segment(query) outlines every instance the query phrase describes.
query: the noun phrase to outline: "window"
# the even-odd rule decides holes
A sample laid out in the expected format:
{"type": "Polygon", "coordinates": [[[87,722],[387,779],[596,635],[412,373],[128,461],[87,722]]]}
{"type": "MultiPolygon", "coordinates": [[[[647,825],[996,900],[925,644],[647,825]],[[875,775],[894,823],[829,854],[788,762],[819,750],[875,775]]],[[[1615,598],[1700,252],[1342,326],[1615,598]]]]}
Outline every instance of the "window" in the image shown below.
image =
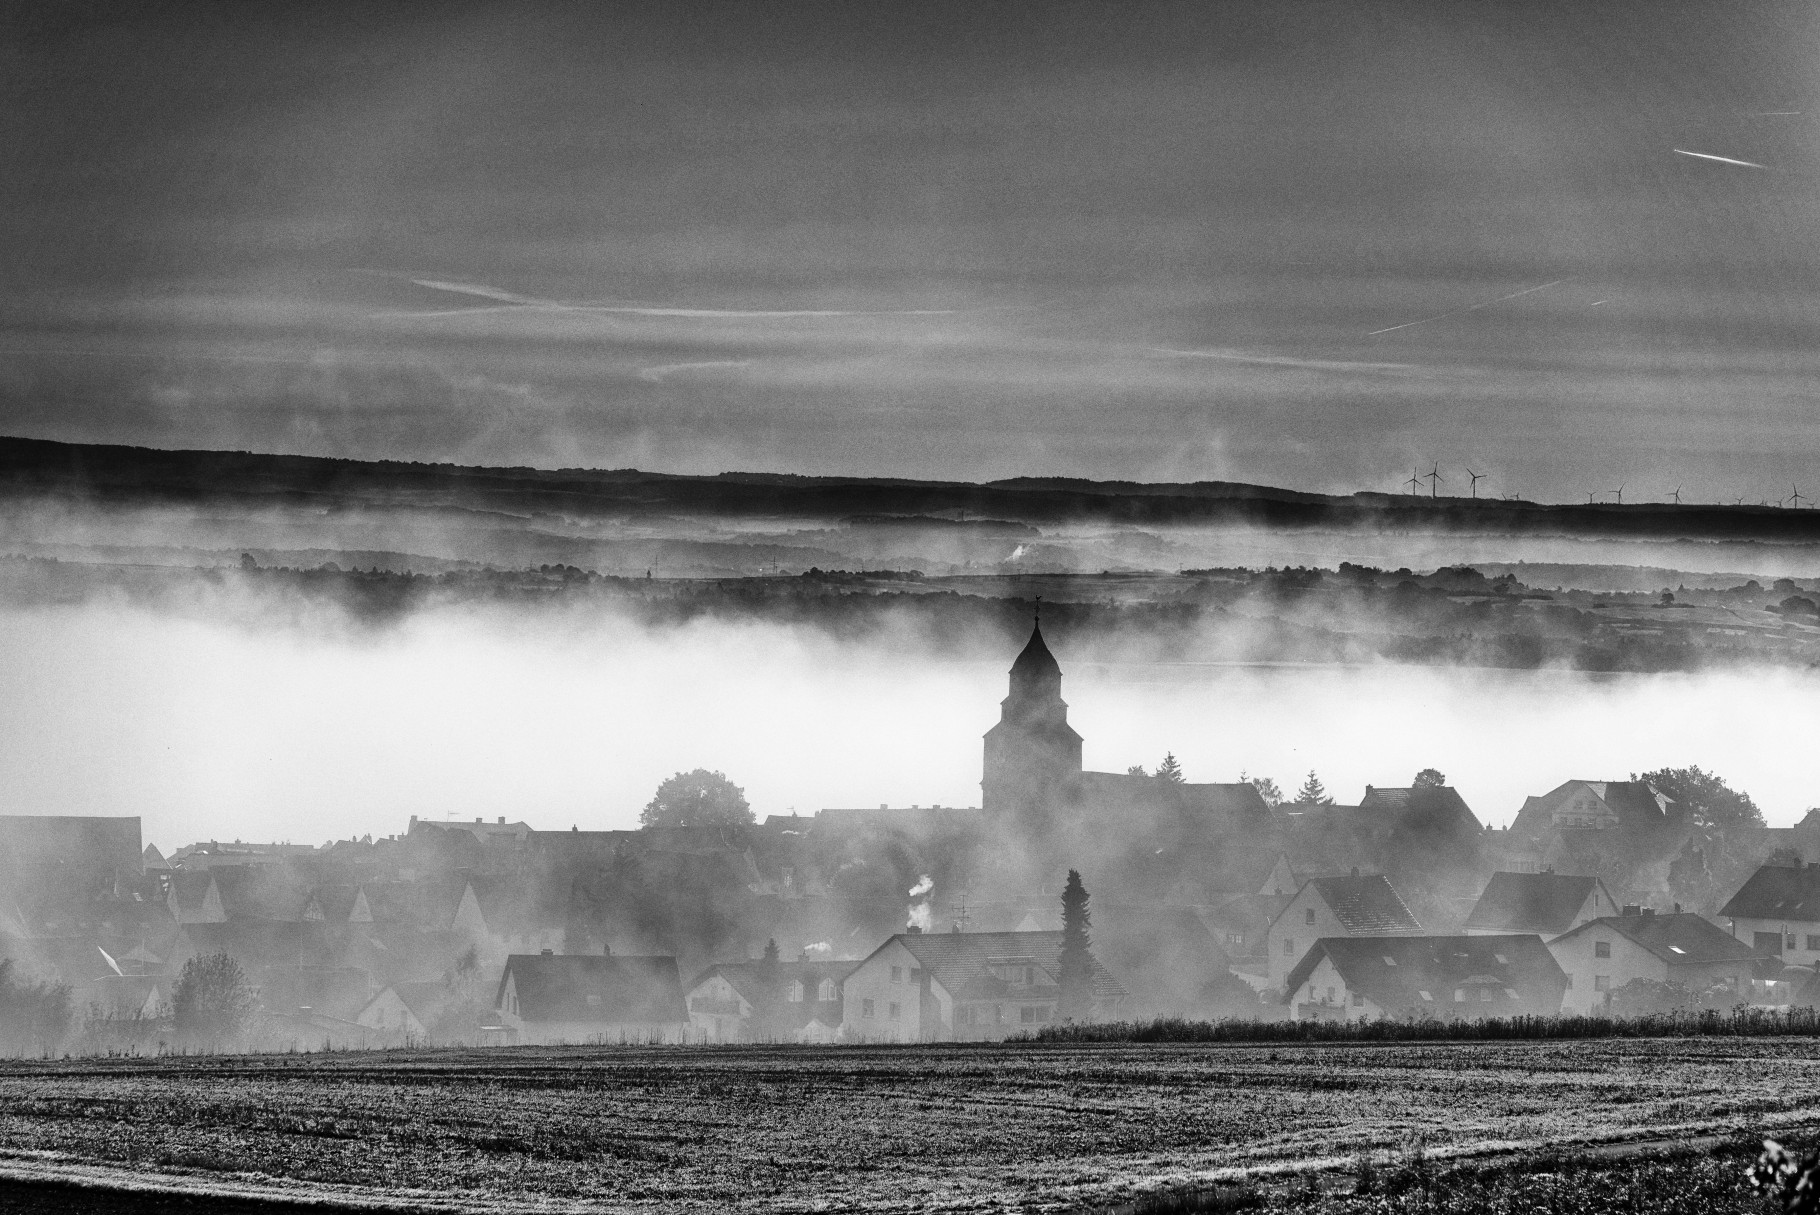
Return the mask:
{"type": "Polygon", "coordinates": [[[1753,937],[1753,946],[1758,953],[1780,954],[1782,950],[1783,934],[1779,932],[1754,932],[1753,937]]]}
{"type": "Polygon", "coordinates": [[[598,993],[588,993],[586,996],[586,1003],[589,1008],[597,1008],[601,1006],[601,995],[598,993]]]}
{"type": "Polygon", "coordinates": [[[1305,908],[1305,923],[1312,926],[1316,920],[1316,912],[1313,907],[1305,908]]]}
{"type": "Polygon", "coordinates": [[[1037,1014],[1038,1010],[1034,1007],[1030,1006],[1025,1006],[1020,1008],[1020,1023],[1030,1024],[1035,1023],[1038,1019],[1037,1014]]]}
{"type": "Polygon", "coordinates": [[[1335,997],[1335,987],[1332,985],[1327,985],[1325,992],[1325,1000],[1330,1003],[1334,1001],[1335,997]]]}
{"type": "Polygon", "coordinates": [[[1686,950],[1679,946],[1671,944],[1669,947],[1671,951],[1677,954],[1685,955],[1686,950]]]}
{"type": "Polygon", "coordinates": [[[894,1020],[899,1020],[901,1016],[901,1007],[899,1003],[893,1002],[889,1004],[888,1015],[889,1019],[894,1020]]]}
{"type": "Polygon", "coordinates": [[[1598,958],[1607,958],[1611,957],[1611,945],[1609,941],[1597,941],[1594,945],[1594,956],[1598,958]]]}
{"type": "Polygon", "coordinates": [[[902,983],[903,968],[899,966],[892,966],[890,969],[890,981],[893,983],[902,983]]]}
{"type": "Polygon", "coordinates": [[[1420,989],[1418,993],[1422,1000],[1429,1002],[1433,1002],[1433,996],[1429,991],[1420,989]]]}
{"type": "Polygon", "coordinates": [[[862,1018],[869,1019],[875,1017],[875,1004],[873,999],[867,998],[862,1001],[862,1018]]]}
{"type": "Polygon", "coordinates": [[[1464,988],[1457,988],[1454,992],[1454,1002],[1464,1002],[1466,999],[1466,993],[1464,988]]]}
{"type": "Polygon", "coordinates": [[[1520,999],[1517,992],[1513,989],[1509,988],[1505,988],[1504,991],[1506,996],[1513,1001],[1520,999]]]}
{"type": "Polygon", "coordinates": [[[1034,986],[1034,967],[1025,967],[1023,970],[1023,986],[1034,986]]]}
{"type": "Polygon", "coordinates": [[[1294,957],[1294,940],[1285,938],[1284,943],[1284,947],[1283,952],[1286,957],[1294,957]]]}
{"type": "Polygon", "coordinates": [[[1806,948],[1811,951],[1820,950],[1820,934],[1808,934],[1806,940],[1806,948]]]}
{"type": "Polygon", "coordinates": [[[792,983],[788,993],[788,1002],[797,1003],[803,1002],[805,993],[804,984],[800,981],[796,981],[792,983]]]}
{"type": "Polygon", "coordinates": [[[908,979],[911,984],[919,984],[922,977],[922,969],[915,967],[909,968],[908,979]]]}
{"type": "Polygon", "coordinates": [[[1491,1002],[1493,999],[1493,994],[1490,988],[1480,988],[1479,998],[1481,1002],[1491,1002]]]}
{"type": "Polygon", "coordinates": [[[831,979],[822,979],[818,989],[818,999],[823,1002],[834,1001],[838,996],[836,986],[831,979]]]}
{"type": "Polygon", "coordinates": [[[1605,992],[1610,990],[1610,977],[1606,975],[1596,975],[1594,978],[1594,990],[1598,992],[1605,992]]]}
{"type": "Polygon", "coordinates": [[[1786,940],[1786,949],[1793,950],[1797,948],[1797,938],[1795,934],[1789,933],[1786,940]]]}
{"type": "Polygon", "coordinates": [[[1365,1002],[1363,995],[1355,992],[1351,996],[1351,1002],[1354,1007],[1362,1007],[1365,1002]]]}
{"type": "Polygon", "coordinates": [[[1494,953],[1494,957],[1500,965],[1509,965],[1508,959],[1504,954],[1494,953]]]}
{"type": "Polygon", "coordinates": [[[1397,965],[1395,958],[1387,955],[1384,955],[1382,959],[1385,965],[1388,966],[1393,967],[1397,965]]]}

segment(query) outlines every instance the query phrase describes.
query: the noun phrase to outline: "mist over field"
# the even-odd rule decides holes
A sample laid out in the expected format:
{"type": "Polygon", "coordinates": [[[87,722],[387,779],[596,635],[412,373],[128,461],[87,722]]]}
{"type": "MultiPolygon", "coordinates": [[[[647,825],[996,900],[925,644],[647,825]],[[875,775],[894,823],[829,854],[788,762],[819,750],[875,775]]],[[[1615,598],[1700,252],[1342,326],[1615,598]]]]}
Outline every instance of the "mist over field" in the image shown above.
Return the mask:
{"type": "MultiPolygon", "coordinates": [[[[0,801],[9,813],[142,814],[147,838],[165,847],[213,837],[306,841],[403,832],[411,815],[524,819],[540,829],[630,827],[662,778],[697,766],[722,770],[744,787],[758,815],[844,806],[979,804],[980,736],[995,720],[1013,650],[995,658],[936,644],[904,629],[883,643],[841,640],[815,627],[712,620],[656,629],[614,612],[540,613],[477,605],[429,608],[382,629],[357,627],[331,611],[215,619],[119,602],[0,611],[0,801]]],[[[1755,795],[1772,824],[1788,824],[1819,799],[1808,756],[1820,724],[1820,674],[1808,671],[1592,676],[1570,672],[1398,666],[1242,666],[1121,660],[1104,646],[1071,646],[1064,633],[1055,643],[1088,768],[1115,771],[1177,755],[1192,780],[1236,780],[1241,771],[1293,788],[1312,767],[1341,802],[1356,802],[1365,784],[1402,785],[1421,767],[1440,767],[1487,823],[1507,823],[1526,797],[1571,778],[1614,779],[1667,764],[1708,766],[1755,795]]]]}

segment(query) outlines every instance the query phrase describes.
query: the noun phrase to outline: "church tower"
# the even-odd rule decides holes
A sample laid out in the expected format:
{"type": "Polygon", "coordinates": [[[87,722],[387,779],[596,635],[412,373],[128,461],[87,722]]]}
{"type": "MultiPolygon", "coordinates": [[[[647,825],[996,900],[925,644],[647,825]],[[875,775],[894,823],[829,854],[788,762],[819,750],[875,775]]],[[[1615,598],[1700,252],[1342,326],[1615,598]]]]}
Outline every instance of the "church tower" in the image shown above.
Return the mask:
{"type": "Polygon", "coordinates": [[[1006,812],[1022,816],[1043,810],[1058,785],[1080,774],[1082,767],[1082,738],[1067,722],[1067,705],[1061,698],[1061,669],[1043,640],[1039,623],[1011,668],[1009,694],[1002,702],[1001,721],[984,735],[982,809],[986,812],[1006,812]]]}

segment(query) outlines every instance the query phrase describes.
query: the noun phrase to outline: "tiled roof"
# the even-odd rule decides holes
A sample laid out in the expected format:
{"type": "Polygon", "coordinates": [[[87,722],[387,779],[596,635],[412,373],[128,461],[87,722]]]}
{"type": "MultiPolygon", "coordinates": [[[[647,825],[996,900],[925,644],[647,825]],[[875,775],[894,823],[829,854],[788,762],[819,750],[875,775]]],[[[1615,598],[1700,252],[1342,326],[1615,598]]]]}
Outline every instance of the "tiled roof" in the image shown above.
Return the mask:
{"type": "MultiPolygon", "coordinates": [[[[948,933],[900,934],[890,939],[902,944],[948,991],[957,993],[982,976],[990,977],[989,958],[1028,957],[1052,977],[1057,976],[1064,933],[1054,932],[948,933]]],[[[1090,954],[1094,1000],[1113,1001],[1127,995],[1122,985],[1090,954]]]]}
{"type": "Polygon", "coordinates": [[[1315,877],[1311,883],[1349,933],[1357,935],[1403,932],[1420,932],[1422,927],[1384,875],[1315,877]]]}
{"type": "Polygon", "coordinates": [[[1729,918],[1771,919],[1804,922],[1820,922],[1820,868],[1765,865],[1758,869],[1720,911],[1720,915],[1729,918]]]}
{"type": "Polygon", "coordinates": [[[1588,922],[1564,936],[1563,941],[1597,929],[1616,931],[1669,964],[1750,962],[1764,956],[1695,913],[1676,913],[1632,916],[1604,917],[1588,922]]]}
{"type": "Polygon", "coordinates": [[[496,995],[496,1004],[503,999],[507,978],[513,979],[520,1017],[525,1021],[578,1022],[604,1024],[664,1024],[689,1021],[674,956],[564,955],[510,955],[496,995]]]}
{"type": "Polygon", "coordinates": [[[1292,997],[1324,958],[1330,960],[1347,986],[1390,1014],[1429,1011],[1441,1016],[1453,1012],[1477,1016],[1539,1014],[1559,1012],[1567,977],[1541,938],[1533,934],[1472,936],[1402,936],[1326,938],[1318,939],[1288,976],[1285,990],[1292,997]],[[1455,1001],[1455,989],[1466,989],[1467,1000],[1455,1001]]]}
{"type": "Polygon", "coordinates": [[[1558,935],[1567,930],[1598,884],[1598,878],[1546,873],[1497,872],[1493,874],[1484,891],[1466,921],[1466,928],[1500,932],[1558,935]]]}
{"type": "MultiPolygon", "coordinates": [[[[835,1003],[819,1001],[817,993],[822,980],[832,980],[838,987],[858,965],[857,961],[830,961],[820,962],[778,962],[777,967],[778,987],[775,1008],[786,1022],[794,1026],[805,1024],[821,1010],[821,1005],[835,1003]],[[804,985],[804,999],[793,1002],[787,999],[788,989],[796,981],[804,985]]],[[[687,990],[692,992],[711,977],[718,976],[730,983],[740,995],[756,1007],[762,999],[762,961],[749,961],[738,963],[720,963],[708,967],[689,982],[687,990]]]]}

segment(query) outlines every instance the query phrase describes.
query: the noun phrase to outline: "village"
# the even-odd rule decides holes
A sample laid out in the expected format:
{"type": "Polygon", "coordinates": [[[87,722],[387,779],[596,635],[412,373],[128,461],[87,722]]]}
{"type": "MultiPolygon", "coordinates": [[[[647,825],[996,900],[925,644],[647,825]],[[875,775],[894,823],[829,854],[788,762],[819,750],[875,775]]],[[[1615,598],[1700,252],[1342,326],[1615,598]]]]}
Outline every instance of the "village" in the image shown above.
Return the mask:
{"type": "Polygon", "coordinates": [[[138,817],[0,816],[0,980],[63,1011],[1,1032],[10,1050],[155,1050],[181,1042],[173,1011],[184,975],[230,972],[249,1000],[239,1044],[266,1049],[373,1048],[398,1045],[698,1042],[903,1042],[997,1040],[1070,1020],[1475,1018],[1568,1013],[1603,1015],[1820,1003],[1820,812],[1784,829],[1725,812],[1703,772],[1705,793],[1671,797],[1670,781],[1572,779],[1528,798],[1507,828],[1488,828],[1437,770],[1336,805],[1313,775],[1292,801],[1267,781],[1190,784],[1170,756],[1154,771],[1086,772],[1061,693],[1062,670],[1037,626],[1014,663],[1000,721],[986,736],[980,807],[842,808],[756,819],[720,773],[677,774],[634,830],[549,829],[516,819],[410,820],[399,833],[320,845],[203,841],[165,853],[143,841],[138,817]],[[1088,950],[1071,977],[1065,957],[1071,937],[1088,950]]]}

